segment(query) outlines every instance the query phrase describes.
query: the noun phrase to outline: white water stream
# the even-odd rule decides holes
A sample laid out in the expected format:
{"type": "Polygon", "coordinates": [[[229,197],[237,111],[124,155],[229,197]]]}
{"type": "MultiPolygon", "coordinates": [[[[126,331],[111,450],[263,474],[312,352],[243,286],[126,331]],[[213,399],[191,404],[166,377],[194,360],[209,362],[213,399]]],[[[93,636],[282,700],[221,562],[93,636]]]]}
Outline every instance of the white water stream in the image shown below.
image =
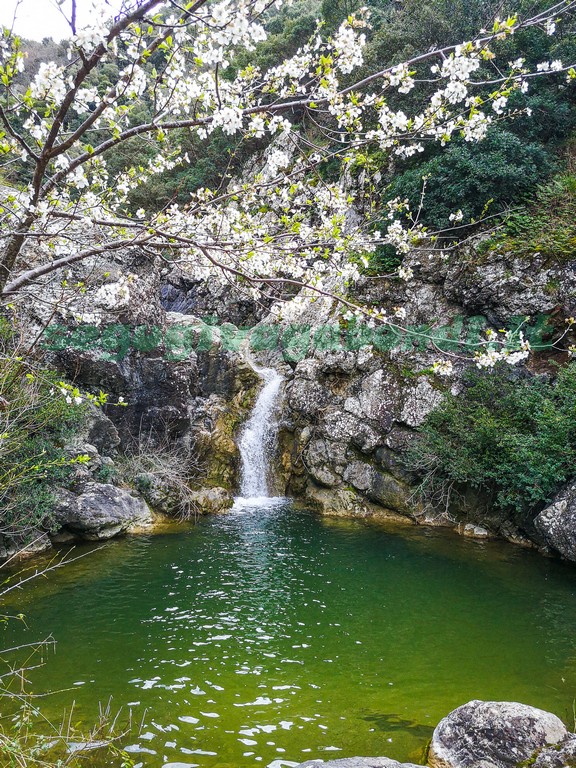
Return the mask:
{"type": "Polygon", "coordinates": [[[268,480],[270,463],[275,451],[278,428],[278,405],[283,377],[274,369],[253,367],[257,374],[263,379],[264,385],[258,396],[251,414],[241,431],[238,443],[241,460],[241,474],[240,497],[236,503],[244,504],[248,501],[254,503],[270,499],[270,492],[268,480]]]}

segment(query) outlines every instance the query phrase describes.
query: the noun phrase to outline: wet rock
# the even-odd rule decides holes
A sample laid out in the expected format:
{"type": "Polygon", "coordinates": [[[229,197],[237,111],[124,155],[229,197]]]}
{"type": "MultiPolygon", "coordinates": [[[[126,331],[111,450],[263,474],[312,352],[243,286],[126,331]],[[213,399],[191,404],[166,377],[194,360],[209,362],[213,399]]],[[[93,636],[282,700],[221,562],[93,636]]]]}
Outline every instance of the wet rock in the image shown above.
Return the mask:
{"type": "Polygon", "coordinates": [[[467,524],[459,526],[459,531],[463,536],[471,538],[481,539],[485,539],[490,537],[490,532],[485,528],[481,526],[475,525],[471,523],[467,523],[467,524]]]}
{"type": "Polygon", "coordinates": [[[307,497],[319,510],[322,514],[345,517],[367,517],[374,513],[367,500],[358,493],[352,490],[341,488],[328,489],[319,487],[309,482],[306,493],[307,497]]]}
{"type": "Polygon", "coordinates": [[[17,559],[29,557],[43,552],[51,547],[51,542],[47,533],[38,529],[32,529],[23,534],[12,535],[6,536],[0,533],[0,562],[10,559],[17,559]]]}
{"type": "MultiPolygon", "coordinates": [[[[225,487],[230,489],[235,486],[239,461],[238,451],[234,438],[235,433],[247,412],[248,406],[240,403],[241,397],[235,397],[228,401],[217,395],[213,395],[206,399],[199,399],[195,405],[195,417],[192,425],[195,437],[194,448],[198,458],[198,464],[201,468],[202,484],[211,487],[225,487]]],[[[247,396],[251,404],[252,399],[247,396]]]]}
{"type": "Polygon", "coordinates": [[[456,709],[441,721],[434,731],[430,747],[428,760],[431,768],[513,768],[519,763],[532,757],[536,751],[544,747],[560,743],[567,735],[566,728],[559,718],[551,713],[526,705],[514,702],[486,702],[474,700],[456,709]]]}
{"type": "Polygon", "coordinates": [[[555,550],[568,560],[576,562],[576,482],[572,484],[558,494],[552,503],[541,512],[535,519],[534,523],[537,530],[543,537],[547,545],[555,550]]]}
{"type": "Polygon", "coordinates": [[[86,540],[105,540],[135,528],[143,527],[151,524],[153,520],[152,514],[143,499],[133,495],[128,491],[108,484],[88,483],[82,494],[76,496],[68,491],[60,490],[58,494],[58,500],[54,513],[54,519],[57,524],[86,540]]]}
{"type": "Polygon", "coordinates": [[[413,489],[408,485],[400,481],[389,474],[376,471],[374,471],[372,483],[367,492],[368,497],[373,501],[388,509],[396,511],[400,513],[409,515],[416,511],[416,504],[412,501],[413,489]]]}
{"type": "Polygon", "coordinates": [[[296,768],[317,768],[319,765],[322,768],[423,768],[421,766],[410,763],[401,763],[386,757],[354,757],[334,760],[325,762],[314,760],[299,764],[296,768]]]}
{"type": "Polygon", "coordinates": [[[225,512],[233,506],[234,500],[230,492],[223,488],[219,487],[199,490],[191,493],[191,498],[197,506],[199,514],[203,514],[220,513],[225,512]]]}

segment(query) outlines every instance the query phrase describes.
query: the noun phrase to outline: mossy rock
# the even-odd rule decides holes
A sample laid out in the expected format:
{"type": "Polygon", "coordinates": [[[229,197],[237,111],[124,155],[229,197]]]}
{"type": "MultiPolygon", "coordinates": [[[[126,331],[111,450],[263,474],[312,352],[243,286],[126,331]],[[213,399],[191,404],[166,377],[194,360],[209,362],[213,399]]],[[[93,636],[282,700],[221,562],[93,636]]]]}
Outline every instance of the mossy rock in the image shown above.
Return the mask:
{"type": "Polygon", "coordinates": [[[231,491],[237,486],[240,458],[235,439],[239,429],[246,419],[255,402],[259,389],[260,381],[252,369],[244,370],[242,366],[242,378],[248,384],[248,388],[241,388],[234,396],[215,416],[205,460],[205,474],[202,480],[203,485],[210,487],[221,487],[231,491]]]}

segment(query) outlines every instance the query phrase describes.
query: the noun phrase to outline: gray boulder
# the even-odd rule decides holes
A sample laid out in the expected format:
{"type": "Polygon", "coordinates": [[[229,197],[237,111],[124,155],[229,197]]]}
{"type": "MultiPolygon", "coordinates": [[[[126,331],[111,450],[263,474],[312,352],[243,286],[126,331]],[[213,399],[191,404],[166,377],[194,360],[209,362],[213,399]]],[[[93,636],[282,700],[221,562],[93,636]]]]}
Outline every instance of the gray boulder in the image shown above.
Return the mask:
{"type": "Polygon", "coordinates": [[[125,532],[150,525],[154,519],[144,500],[131,494],[128,490],[122,489],[109,484],[87,483],[83,493],[78,496],[65,491],[59,492],[59,500],[54,513],[55,523],[87,540],[105,540],[125,532]]]}
{"type": "Polygon", "coordinates": [[[576,765],[576,735],[570,734],[561,744],[550,748],[544,748],[537,756],[533,764],[533,768],[563,768],[576,765]]]}
{"type": "Polygon", "coordinates": [[[359,494],[352,490],[341,488],[325,488],[317,486],[314,482],[309,482],[306,491],[306,498],[323,514],[342,517],[368,517],[374,514],[374,508],[359,494]]]}
{"type": "Polygon", "coordinates": [[[221,513],[227,511],[233,506],[234,502],[232,495],[226,489],[219,487],[213,487],[191,492],[190,497],[198,507],[198,513],[203,514],[221,513]]]}
{"type": "Polygon", "coordinates": [[[430,747],[428,761],[431,768],[513,768],[523,761],[533,757],[536,751],[563,741],[568,735],[566,728],[560,719],[551,713],[526,705],[514,702],[486,702],[474,700],[456,709],[441,721],[434,731],[430,747]]]}
{"type": "Polygon", "coordinates": [[[535,518],[535,527],[543,537],[547,545],[557,551],[567,560],[576,561],[576,483],[573,483],[555,497],[554,501],[535,518]]]}
{"type": "Polygon", "coordinates": [[[422,766],[410,763],[401,763],[386,757],[353,757],[324,762],[320,762],[313,760],[300,764],[295,768],[318,768],[319,765],[322,768],[422,768],[422,766]]]}

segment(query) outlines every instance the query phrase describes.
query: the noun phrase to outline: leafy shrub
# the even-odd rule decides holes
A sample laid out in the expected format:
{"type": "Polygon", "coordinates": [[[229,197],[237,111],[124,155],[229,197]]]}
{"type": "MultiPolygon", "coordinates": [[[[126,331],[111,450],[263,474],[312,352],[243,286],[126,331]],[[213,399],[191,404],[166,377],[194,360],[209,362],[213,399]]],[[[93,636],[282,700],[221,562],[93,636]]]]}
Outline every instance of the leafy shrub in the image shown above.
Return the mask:
{"type": "Polygon", "coordinates": [[[373,253],[369,254],[369,263],[367,268],[363,269],[364,273],[370,275],[384,275],[394,273],[402,262],[402,256],[398,254],[396,248],[388,243],[377,247],[373,253]]]}
{"type": "Polygon", "coordinates": [[[0,532],[23,537],[48,518],[54,501],[51,491],[52,485],[64,482],[70,471],[71,465],[82,459],[70,459],[63,447],[66,438],[83,417],[84,405],[67,402],[59,387],[58,375],[16,354],[11,326],[4,321],[0,328],[0,532]]]}
{"type": "Polygon", "coordinates": [[[466,378],[464,391],[458,396],[448,395],[441,405],[429,414],[408,456],[408,466],[425,477],[420,488],[427,499],[448,503],[452,489],[468,486],[487,494],[497,508],[520,517],[532,514],[549,501],[565,482],[576,474],[576,364],[572,363],[559,371],[555,382],[546,377],[526,375],[521,372],[501,369],[482,373],[473,370],[466,378]]]}
{"type": "Polygon", "coordinates": [[[528,258],[537,253],[554,262],[563,262],[576,258],[576,176],[572,174],[566,174],[555,177],[550,183],[538,187],[532,202],[526,207],[511,213],[507,219],[502,233],[483,244],[483,250],[502,249],[528,258]]]}
{"type": "Polygon", "coordinates": [[[499,212],[511,203],[532,192],[535,185],[550,172],[550,159],[544,149],[535,143],[526,143],[507,131],[494,130],[480,145],[473,145],[457,140],[441,153],[401,173],[394,179],[386,193],[387,198],[408,198],[414,211],[420,202],[423,175],[428,178],[422,210],[423,223],[435,230],[450,227],[449,214],[462,209],[465,221],[480,218],[487,204],[491,200],[490,213],[499,212]]]}

